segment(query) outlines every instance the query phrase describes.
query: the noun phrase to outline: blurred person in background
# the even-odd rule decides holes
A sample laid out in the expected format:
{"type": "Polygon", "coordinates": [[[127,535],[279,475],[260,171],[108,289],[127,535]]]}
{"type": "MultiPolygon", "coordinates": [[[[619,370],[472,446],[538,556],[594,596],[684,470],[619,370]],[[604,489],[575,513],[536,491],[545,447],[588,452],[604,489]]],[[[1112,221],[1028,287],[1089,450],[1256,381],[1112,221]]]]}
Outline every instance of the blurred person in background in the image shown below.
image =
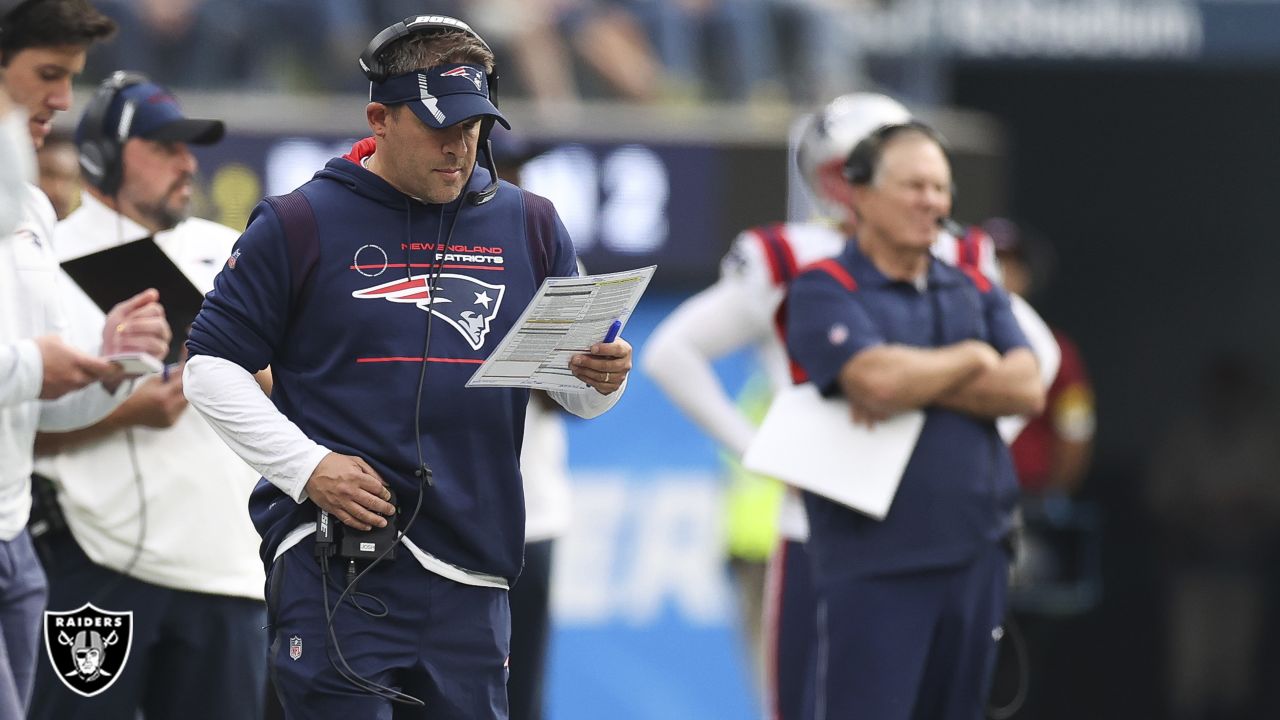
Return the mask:
{"type": "MultiPolygon", "coordinates": [[[[547,661],[553,630],[551,607],[551,582],[557,540],[567,532],[571,523],[571,484],[568,457],[568,438],[563,409],[545,392],[532,389],[526,411],[520,465],[525,501],[525,536],[524,565],[519,578],[508,593],[511,615],[510,670],[507,683],[510,720],[541,720],[544,716],[547,661]]],[[[521,166],[535,155],[534,148],[520,136],[499,126],[490,135],[498,175],[519,186],[521,166]]],[[[580,260],[577,265],[579,275],[586,275],[580,260]]]]}
{"type": "Polygon", "coordinates": [[[544,717],[547,662],[553,626],[550,603],[556,541],[568,531],[571,520],[571,486],[568,461],[568,438],[562,409],[543,390],[532,390],[527,408],[520,464],[524,490],[526,518],[524,566],[519,579],[510,590],[511,626],[510,671],[507,683],[510,720],[540,720],[544,717]]]}
{"type": "MultiPolygon", "coordinates": [[[[641,356],[641,367],[679,408],[735,457],[741,457],[755,435],[755,422],[731,400],[712,365],[714,359],[753,346],[774,391],[789,383],[789,371],[778,324],[778,309],[787,287],[801,267],[839,253],[857,229],[858,220],[849,203],[854,188],[842,174],[844,163],[855,145],[878,127],[910,121],[911,113],[894,99],[871,93],[856,93],[836,98],[802,125],[794,158],[814,209],[814,220],[756,227],[741,233],[722,262],[720,280],[684,302],[654,330],[641,356]]],[[[765,606],[765,630],[753,630],[758,620],[743,617],[745,637],[764,636],[765,702],[771,717],[786,719],[802,716],[805,699],[810,696],[816,611],[805,545],[809,529],[797,491],[769,503],[768,482],[748,473],[736,473],[729,491],[729,547],[742,546],[736,565],[745,570],[752,564],[744,549],[756,545],[752,539],[776,527],[783,540],[772,557],[765,606]]],[[[931,252],[946,262],[998,277],[993,247],[984,233],[968,231],[958,236],[938,231],[931,252]]],[[[1055,348],[1044,324],[1027,305],[1017,314],[1046,366],[1056,366],[1055,348]]],[[[736,574],[743,597],[766,592],[748,571],[736,574]]]]}
{"type": "MultiPolygon", "coordinates": [[[[1044,390],[1036,358],[1018,323],[1006,293],[971,266],[952,267],[931,255],[939,227],[950,214],[953,187],[949,160],[938,133],[918,122],[883,126],[859,142],[843,165],[851,189],[846,202],[857,218],[857,232],[838,255],[801,271],[788,289],[784,323],[794,382],[811,382],[823,395],[847,400],[853,422],[870,426],[909,409],[924,410],[924,423],[886,518],[878,521],[811,492],[803,494],[810,525],[809,551],[819,599],[815,718],[983,718],[1003,618],[1017,484],[1010,453],[995,424],[998,417],[1036,414],[1043,408],[1044,390]]],[[[856,477],[856,467],[840,470],[856,477]]]]}
{"type": "Polygon", "coordinates": [[[862,54],[849,28],[854,19],[851,8],[863,3],[856,0],[766,0],[775,36],[779,39],[779,75],[788,81],[784,83],[787,98],[794,103],[814,103],[833,96],[845,88],[866,86],[862,54]]]}
{"type": "Polygon", "coordinates": [[[1165,683],[1167,716],[1176,720],[1245,720],[1263,716],[1259,708],[1263,686],[1263,638],[1273,631],[1276,602],[1274,575],[1280,542],[1280,484],[1276,477],[1280,462],[1280,415],[1277,411],[1275,387],[1253,356],[1223,352],[1210,357],[1198,376],[1193,406],[1172,421],[1150,459],[1145,486],[1147,508],[1156,524],[1167,600],[1166,621],[1165,683]]]}
{"type": "Polygon", "coordinates": [[[38,185],[48,198],[53,206],[58,220],[65,219],[76,207],[80,201],[81,185],[77,151],[70,133],[55,129],[37,153],[38,185]]]}
{"type": "MultiPolygon", "coordinates": [[[[278,43],[265,26],[265,1],[253,7],[241,0],[99,0],[98,7],[119,24],[117,40],[107,46],[93,64],[98,68],[131,68],[145,73],[161,84],[206,89],[241,88],[267,55],[266,50],[278,43]]],[[[309,24],[314,13],[296,12],[290,32],[309,24]]]]}
{"type": "Polygon", "coordinates": [[[646,27],[667,74],[675,96],[725,101],[743,101],[780,95],[783,83],[778,74],[778,53],[766,0],[636,0],[627,4],[646,27]]]}
{"type": "MultiPolygon", "coordinates": [[[[574,248],[551,202],[498,179],[487,137],[494,123],[508,124],[489,94],[495,56],[480,36],[455,17],[417,16],[393,24],[376,34],[359,59],[371,92],[362,107],[373,137],[362,139],[295,192],[261,202],[193,325],[185,374],[187,396],[234,449],[263,473],[248,506],[262,539],[260,557],[268,568],[269,668],[287,718],[391,717],[392,713],[435,718],[506,718],[510,615],[507,593],[524,564],[525,516],[518,458],[529,394],[521,388],[464,389],[475,367],[513,326],[543,277],[576,275],[574,248]],[[387,545],[381,558],[328,553],[317,541],[317,528],[339,525],[349,547],[377,527],[387,545]],[[272,365],[273,398],[264,398],[250,374],[272,365]],[[338,600],[358,587],[362,596],[378,598],[380,610],[338,600]],[[467,246],[472,254],[454,254],[441,247],[467,246]],[[424,293],[451,303],[411,300],[424,293]],[[396,498],[409,518],[397,518],[396,498]]],[[[595,417],[617,403],[631,366],[631,346],[620,338],[571,357],[565,370],[589,386],[580,392],[550,392],[559,405],[581,417],[595,417]]]]}
{"type": "MultiPolygon", "coordinates": [[[[116,353],[139,352],[162,358],[171,335],[154,290],[148,290],[114,307],[93,351],[75,350],[62,335],[68,329],[56,284],[58,268],[51,249],[54,212],[47,198],[33,185],[26,186],[17,229],[0,238],[0,403],[0,581],[0,719],[16,720],[24,717],[32,689],[47,585],[26,528],[30,509],[34,438],[37,430],[69,430],[96,422],[122,401],[129,387],[119,366],[104,359],[116,353]]],[[[51,130],[54,115],[71,107],[71,79],[82,70],[90,45],[113,34],[113,23],[82,0],[28,0],[0,5],[0,65],[6,93],[25,114],[29,141],[38,149],[51,130]]],[[[28,150],[5,158],[16,165],[28,150]]]]}
{"type": "MultiPolygon", "coordinates": [[[[1049,387],[1045,412],[1031,420],[1011,446],[1023,494],[1041,498],[1048,496],[1070,496],[1078,491],[1088,471],[1092,455],[1096,416],[1093,388],[1076,343],[1056,326],[1052,331],[1061,355],[1058,371],[1049,387]]],[[[980,226],[992,238],[1007,290],[1024,298],[1032,298],[1047,282],[1052,262],[1047,241],[1006,218],[992,218],[980,226]]]]}
{"type": "MultiPolygon", "coordinates": [[[[1093,387],[1076,343],[1056,326],[1052,331],[1062,359],[1046,393],[1045,411],[1030,420],[1010,447],[1021,489],[1020,505],[1022,525],[1012,577],[1012,614],[1026,642],[1025,671],[1029,680],[1023,705],[1014,717],[1036,719],[1049,717],[1067,702],[1057,703],[1056,693],[1067,692],[1073,664],[1062,652],[1072,628],[1068,621],[1093,606],[1093,590],[1101,582],[1086,558],[1099,539],[1087,508],[1075,499],[1088,472],[1093,450],[1096,416],[1093,387]]],[[[980,225],[993,241],[1007,290],[1025,298],[1035,298],[1050,283],[1053,267],[1052,246],[1037,232],[1006,218],[991,218],[980,225]]],[[[1009,686],[1009,671],[1018,669],[1002,662],[997,678],[997,689],[1009,686]]],[[[996,691],[997,698],[1012,694],[996,691]]]]}
{"type": "Polygon", "coordinates": [[[561,116],[568,110],[564,103],[575,103],[588,94],[636,102],[647,102],[657,99],[663,78],[663,69],[642,26],[625,4],[608,0],[483,0],[472,5],[476,26],[506,47],[513,58],[512,68],[531,101],[549,116],[561,116]],[[601,87],[593,93],[584,93],[578,78],[577,60],[583,61],[601,87]]]}
{"type": "MultiPolygon", "coordinates": [[[[118,671],[110,691],[88,699],[64,685],[49,658],[41,659],[30,718],[58,719],[120,717],[260,718],[265,691],[266,657],[264,574],[256,552],[258,538],[243,509],[258,475],[222,442],[205,420],[186,408],[180,363],[144,381],[128,399],[98,424],[68,433],[42,433],[37,437],[38,471],[57,487],[57,508],[68,531],[43,536],[51,611],[72,611],[89,602],[104,610],[134,614],[128,663],[118,671]]],[[[189,215],[197,162],[189,146],[215,144],[225,135],[222,121],[186,118],[172,93],[140,74],[120,72],[102,82],[75,129],[86,189],[81,207],[54,228],[55,249],[61,261],[151,237],[203,294],[209,292],[239,233],[229,228],[189,215]]],[[[82,342],[102,332],[104,316],[89,297],[64,276],[72,339],[82,342]]]]}
{"type": "MultiPolygon", "coordinates": [[[[787,287],[798,268],[837,253],[855,226],[854,216],[839,209],[838,201],[848,190],[838,171],[851,147],[877,127],[910,119],[909,110],[890,98],[868,92],[837,97],[813,118],[796,157],[811,192],[824,201],[824,219],[749,228],[738,235],[721,263],[721,276],[714,284],[684,301],[654,329],[640,358],[641,368],[685,415],[739,460],[756,433],[756,423],[734,401],[713,367],[714,360],[745,348],[753,348],[771,386],[771,393],[788,383],[788,368],[775,317],[787,287]]],[[[764,639],[764,648],[750,646],[751,666],[764,668],[763,693],[767,717],[783,720],[804,717],[805,698],[811,694],[816,611],[804,548],[808,530],[798,494],[792,491],[781,497],[774,481],[744,472],[733,474],[727,493],[730,564],[738,590],[743,638],[750,645],[755,637],[764,639]],[[747,550],[757,544],[744,540],[775,531],[784,539],[771,556],[767,597],[765,573],[751,570],[762,561],[747,550]],[[765,618],[751,617],[752,607],[764,607],[765,618]]]]}

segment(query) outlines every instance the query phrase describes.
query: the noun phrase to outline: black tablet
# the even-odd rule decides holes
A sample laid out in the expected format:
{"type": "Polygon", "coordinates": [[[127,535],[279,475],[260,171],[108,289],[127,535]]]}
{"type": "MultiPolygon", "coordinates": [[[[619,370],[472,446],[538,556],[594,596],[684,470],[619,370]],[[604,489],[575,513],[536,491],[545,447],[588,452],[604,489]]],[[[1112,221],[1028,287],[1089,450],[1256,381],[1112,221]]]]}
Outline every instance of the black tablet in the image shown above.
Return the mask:
{"type": "Polygon", "coordinates": [[[61,266],[73,280],[94,302],[105,313],[118,303],[148,288],[157,289],[173,332],[168,362],[176,362],[188,331],[203,302],[203,295],[150,236],[62,262],[61,266]]]}

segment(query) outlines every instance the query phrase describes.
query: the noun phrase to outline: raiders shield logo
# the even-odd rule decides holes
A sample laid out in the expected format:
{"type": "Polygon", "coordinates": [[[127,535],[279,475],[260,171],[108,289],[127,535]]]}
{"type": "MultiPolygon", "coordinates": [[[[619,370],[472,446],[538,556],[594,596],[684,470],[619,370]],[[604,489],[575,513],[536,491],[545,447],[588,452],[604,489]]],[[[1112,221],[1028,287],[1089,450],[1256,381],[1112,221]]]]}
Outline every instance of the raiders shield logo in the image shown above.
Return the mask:
{"type": "Polygon", "coordinates": [[[132,633],[132,611],[124,612],[104,611],[88,603],[76,610],[64,612],[48,611],[44,612],[44,632],[46,649],[52,666],[63,683],[72,691],[85,697],[97,696],[111,686],[125,667],[131,647],[132,633]]]}

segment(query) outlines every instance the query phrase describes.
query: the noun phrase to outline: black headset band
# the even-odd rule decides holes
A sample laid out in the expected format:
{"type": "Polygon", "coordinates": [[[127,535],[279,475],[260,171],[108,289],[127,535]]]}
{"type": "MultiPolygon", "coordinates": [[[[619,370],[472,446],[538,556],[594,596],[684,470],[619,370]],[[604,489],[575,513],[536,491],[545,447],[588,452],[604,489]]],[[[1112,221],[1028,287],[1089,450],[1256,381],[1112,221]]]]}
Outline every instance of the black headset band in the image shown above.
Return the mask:
{"type": "Polygon", "coordinates": [[[105,127],[106,118],[117,95],[125,89],[132,86],[150,82],[148,77],[140,73],[128,71],[116,71],[100,84],[86,111],[85,124],[86,134],[83,140],[96,142],[109,139],[119,144],[127,139],[128,125],[109,133],[105,127]]]}
{"type": "Polygon", "coordinates": [[[79,160],[84,176],[89,183],[108,195],[114,194],[118,189],[123,175],[122,158],[122,148],[129,134],[134,114],[127,108],[121,108],[121,119],[116,128],[109,131],[104,125],[117,96],[128,87],[150,82],[148,77],[140,73],[128,71],[116,71],[99,85],[88,105],[83,122],[84,131],[78,142],[79,160]]]}
{"type": "Polygon", "coordinates": [[[859,141],[849,154],[844,165],[844,177],[850,182],[856,185],[869,184],[880,161],[886,144],[895,137],[905,132],[914,132],[923,135],[938,144],[949,155],[947,141],[935,128],[916,119],[900,123],[893,123],[881,126],[859,141]]]}
{"type": "MultiPolygon", "coordinates": [[[[492,56],[492,48],[479,34],[466,23],[453,17],[442,15],[420,15],[408,17],[385,28],[375,35],[359,58],[361,69],[372,82],[384,81],[389,76],[389,70],[381,59],[382,54],[395,42],[412,34],[420,32],[458,30],[477,40],[492,56]]],[[[490,72],[490,88],[497,76],[490,72]]]]}

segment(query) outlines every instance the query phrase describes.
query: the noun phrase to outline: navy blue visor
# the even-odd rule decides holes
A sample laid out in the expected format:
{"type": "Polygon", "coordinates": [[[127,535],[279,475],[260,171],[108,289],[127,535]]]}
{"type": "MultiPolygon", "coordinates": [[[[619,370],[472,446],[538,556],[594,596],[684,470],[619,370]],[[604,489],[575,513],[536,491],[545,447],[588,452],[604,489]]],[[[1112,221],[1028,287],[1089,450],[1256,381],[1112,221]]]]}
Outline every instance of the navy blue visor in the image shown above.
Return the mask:
{"type": "Polygon", "coordinates": [[[505,128],[510,129],[508,122],[489,99],[488,79],[482,67],[468,64],[446,64],[390,77],[382,83],[370,83],[370,101],[389,105],[407,104],[427,127],[441,129],[480,116],[491,116],[505,128]]]}

